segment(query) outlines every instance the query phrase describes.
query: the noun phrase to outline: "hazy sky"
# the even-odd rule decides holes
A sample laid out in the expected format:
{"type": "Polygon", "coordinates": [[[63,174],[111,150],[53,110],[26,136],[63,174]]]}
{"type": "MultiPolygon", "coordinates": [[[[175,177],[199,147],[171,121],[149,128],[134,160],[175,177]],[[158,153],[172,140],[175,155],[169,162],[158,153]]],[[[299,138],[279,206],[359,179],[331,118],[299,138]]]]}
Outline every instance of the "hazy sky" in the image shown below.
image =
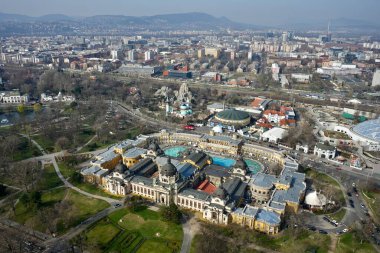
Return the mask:
{"type": "Polygon", "coordinates": [[[134,1],[126,0],[0,0],[0,12],[23,14],[34,16],[38,16],[48,14],[64,14],[72,16],[88,16],[100,14],[115,14],[136,16],[162,14],[169,13],[196,12],[203,12],[211,14],[215,16],[225,16],[233,20],[252,24],[273,25],[288,23],[326,22],[330,19],[341,18],[341,17],[366,20],[380,24],[379,16],[380,4],[380,0],[132,0],[134,1]]]}

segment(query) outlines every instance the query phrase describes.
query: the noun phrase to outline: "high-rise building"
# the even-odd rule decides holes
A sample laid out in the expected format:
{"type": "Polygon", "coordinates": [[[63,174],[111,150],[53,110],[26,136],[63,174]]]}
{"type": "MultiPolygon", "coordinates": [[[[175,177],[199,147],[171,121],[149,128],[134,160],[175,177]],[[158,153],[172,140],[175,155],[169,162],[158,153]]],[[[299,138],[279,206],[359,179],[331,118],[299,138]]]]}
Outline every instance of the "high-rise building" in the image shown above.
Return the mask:
{"type": "Polygon", "coordinates": [[[122,51],[120,50],[111,50],[111,58],[114,60],[121,59],[122,57],[122,51]]]}
{"type": "Polygon", "coordinates": [[[203,48],[201,49],[199,49],[198,52],[198,58],[202,58],[205,57],[205,49],[203,48]]]}
{"type": "Polygon", "coordinates": [[[282,35],[282,42],[285,43],[288,41],[288,32],[283,32],[282,35]]]}
{"type": "Polygon", "coordinates": [[[128,52],[128,60],[132,62],[134,62],[136,59],[136,53],[134,49],[133,49],[129,51],[128,52]]]}
{"type": "Polygon", "coordinates": [[[248,53],[248,61],[252,61],[253,59],[253,51],[250,50],[248,53]]]}
{"type": "Polygon", "coordinates": [[[154,53],[153,52],[149,50],[150,51],[146,51],[145,54],[145,61],[149,61],[154,59],[154,53]]]}
{"type": "Polygon", "coordinates": [[[377,69],[374,74],[373,76],[372,85],[373,86],[379,86],[380,84],[380,69],[377,69]]]}

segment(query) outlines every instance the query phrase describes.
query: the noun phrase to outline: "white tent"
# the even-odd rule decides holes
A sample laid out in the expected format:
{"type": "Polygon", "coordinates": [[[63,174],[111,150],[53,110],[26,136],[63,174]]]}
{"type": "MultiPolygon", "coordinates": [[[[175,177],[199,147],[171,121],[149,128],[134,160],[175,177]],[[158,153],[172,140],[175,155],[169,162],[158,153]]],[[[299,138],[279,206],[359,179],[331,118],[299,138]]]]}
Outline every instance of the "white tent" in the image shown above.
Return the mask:
{"type": "Polygon", "coordinates": [[[317,191],[312,191],[307,194],[305,198],[305,204],[309,205],[312,208],[320,208],[326,205],[327,201],[326,197],[322,194],[315,192],[317,191]]]}

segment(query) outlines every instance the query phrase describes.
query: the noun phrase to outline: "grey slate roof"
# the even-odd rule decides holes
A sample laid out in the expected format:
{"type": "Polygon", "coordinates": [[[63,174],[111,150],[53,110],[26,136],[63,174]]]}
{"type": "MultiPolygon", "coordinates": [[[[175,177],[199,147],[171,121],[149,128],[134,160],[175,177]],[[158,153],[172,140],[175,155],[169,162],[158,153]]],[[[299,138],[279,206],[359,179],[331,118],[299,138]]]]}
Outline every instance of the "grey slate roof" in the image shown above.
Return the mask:
{"type": "Polygon", "coordinates": [[[276,183],[277,179],[274,175],[271,175],[259,172],[251,177],[251,179],[249,182],[250,185],[254,185],[263,188],[269,188],[273,187],[275,181],[276,183]]]}
{"type": "Polygon", "coordinates": [[[187,197],[192,196],[196,199],[204,201],[208,200],[210,197],[210,195],[209,194],[205,192],[192,189],[188,188],[183,190],[179,193],[179,196],[182,196],[187,197]]]}
{"type": "Polygon", "coordinates": [[[205,174],[210,176],[222,178],[223,177],[229,177],[230,175],[230,169],[228,169],[224,167],[212,164],[207,166],[201,171],[205,174]]]}
{"type": "Polygon", "coordinates": [[[223,187],[227,192],[230,197],[234,200],[238,200],[243,197],[244,197],[246,186],[247,188],[247,184],[237,177],[227,179],[225,183],[223,183],[223,187]]]}
{"type": "Polygon", "coordinates": [[[136,184],[143,183],[145,185],[149,186],[153,186],[153,179],[144,177],[142,176],[134,176],[131,180],[131,182],[136,184]]]}

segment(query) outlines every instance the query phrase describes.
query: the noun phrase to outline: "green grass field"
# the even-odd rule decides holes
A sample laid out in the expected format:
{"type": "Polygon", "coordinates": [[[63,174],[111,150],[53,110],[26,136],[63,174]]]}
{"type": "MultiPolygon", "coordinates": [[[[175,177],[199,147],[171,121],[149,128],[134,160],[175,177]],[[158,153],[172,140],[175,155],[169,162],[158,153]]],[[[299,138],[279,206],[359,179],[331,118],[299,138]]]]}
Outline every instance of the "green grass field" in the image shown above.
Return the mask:
{"type": "Polygon", "coordinates": [[[86,240],[85,244],[89,251],[94,252],[137,252],[141,253],[150,252],[176,252],[180,249],[183,235],[182,226],[162,221],[159,213],[146,209],[135,212],[131,212],[126,209],[120,209],[111,214],[106,218],[96,224],[85,233],[86,240]]]}
{"type": "Polygon", "coordinates": [[[339,187],[339,183],[334,179],[327,175],[323,173],[318,172],[310,169],[306,173],[306,175],[314,180],[316,180],[321,183],[326,184],[328,184],[334,186],[339,187]]]}
{"type": "Polygon", "coordinates": [[[102,200],[100,200],[89,198],[67,188],[57,188],[52,190],[44,191],[41,197],[41,205],[37,208],[28,206],[20,202],[16,206],[15,212],[10,218],[20,223],[42,232],[46,232],[47,228],[47,224],[43,220],[47,214],[52,214],[48,211],[55,210],[59,213],[59,216],[53,216],[52,219],[56,219],[57,225],[57,233],[60,234],[65,232],[72,227],[77,225],[88,218],[106,208],[110,205],[102,200]],[[62,203],[65,199],[65,210],[61,213],[55,208],[59,208],[57,204],[62,203]]]}
{"type": "Polygon", "coordinates": [[[62,181],[59,178],[56,173],[53,165],[51,164],[47,165],[46,165],[43,171],[42,177],[40,181],[38,183],[38,189],[42,191],[47,190],[60,186],[64,185],[62,181]]]}
{"type": "Polygon", "coordinates": [[[59,162],[58,165],[63,176],[70,182],[77,187],[82,190],[98,196],[108,197],[116,199],[122,199],[122,197],[112,195],[107,193],[97,186],[84,182],[79,183],[77,182],[73,182],[70,178],[75,172],[80,170],[75,168],[71,166],[70,166],[64,162],[59,162]]]}
{"type": "Polygon", "coordinates": [[[342,208],[340,210],[334,213],[327,215],[330,217],[334,220],[338,221],[339,223],[342,220],[346,213],[346,209],[342,208]]]}
{"type": "Polygon", "coordinates": [[[12,160],[15,161],[21,161],[29,158],[38,156],[42,155],[42,154],[36,146],[35,146],[30,142],[29,142],[27,138],[21,138],[20,136],[20,139],[21,143],[19,144],[17,149],[15,151],[12,156],[12,160]]]}
{"type": "Polygon", "coordinates": [[[343,235],[342,235],[339,240],[336,248],[335,253],[345,253],[349,252],[362,253],[369,253],[376,252],[372,245],[368,242],[362,242],[359,238],[358,239],[354,233],[347,233],[343,235]]]}
{"type": "Polygon", "coordinates": [[[374,216],[375,221],[379,224],[380,224],[380,191],[364,191],[363,194],[364,195],[363,197],[371,211],[374,216]]]}
{"type": "MultiPolygon", "coordinates": [[[[239,244],[239,252],[256,252],[248,247],[250,243],[272,250],[285,253],[306,252],[327,253],[331,242],[331,236],[312,232],[305,230],[285,230],[274,236],[270,236],[263,233],[236,225],[230,225],[225,227],[207,224],[201,225],[212,234],[213,234],[225,237],[221,240],[232,240],[236,242],[235,246],[239,244]]],[[[197,234],[192,241],[191,249],[190,253],[196,253],[199,244],[203,238],[201,234],[197,234]]]]}

